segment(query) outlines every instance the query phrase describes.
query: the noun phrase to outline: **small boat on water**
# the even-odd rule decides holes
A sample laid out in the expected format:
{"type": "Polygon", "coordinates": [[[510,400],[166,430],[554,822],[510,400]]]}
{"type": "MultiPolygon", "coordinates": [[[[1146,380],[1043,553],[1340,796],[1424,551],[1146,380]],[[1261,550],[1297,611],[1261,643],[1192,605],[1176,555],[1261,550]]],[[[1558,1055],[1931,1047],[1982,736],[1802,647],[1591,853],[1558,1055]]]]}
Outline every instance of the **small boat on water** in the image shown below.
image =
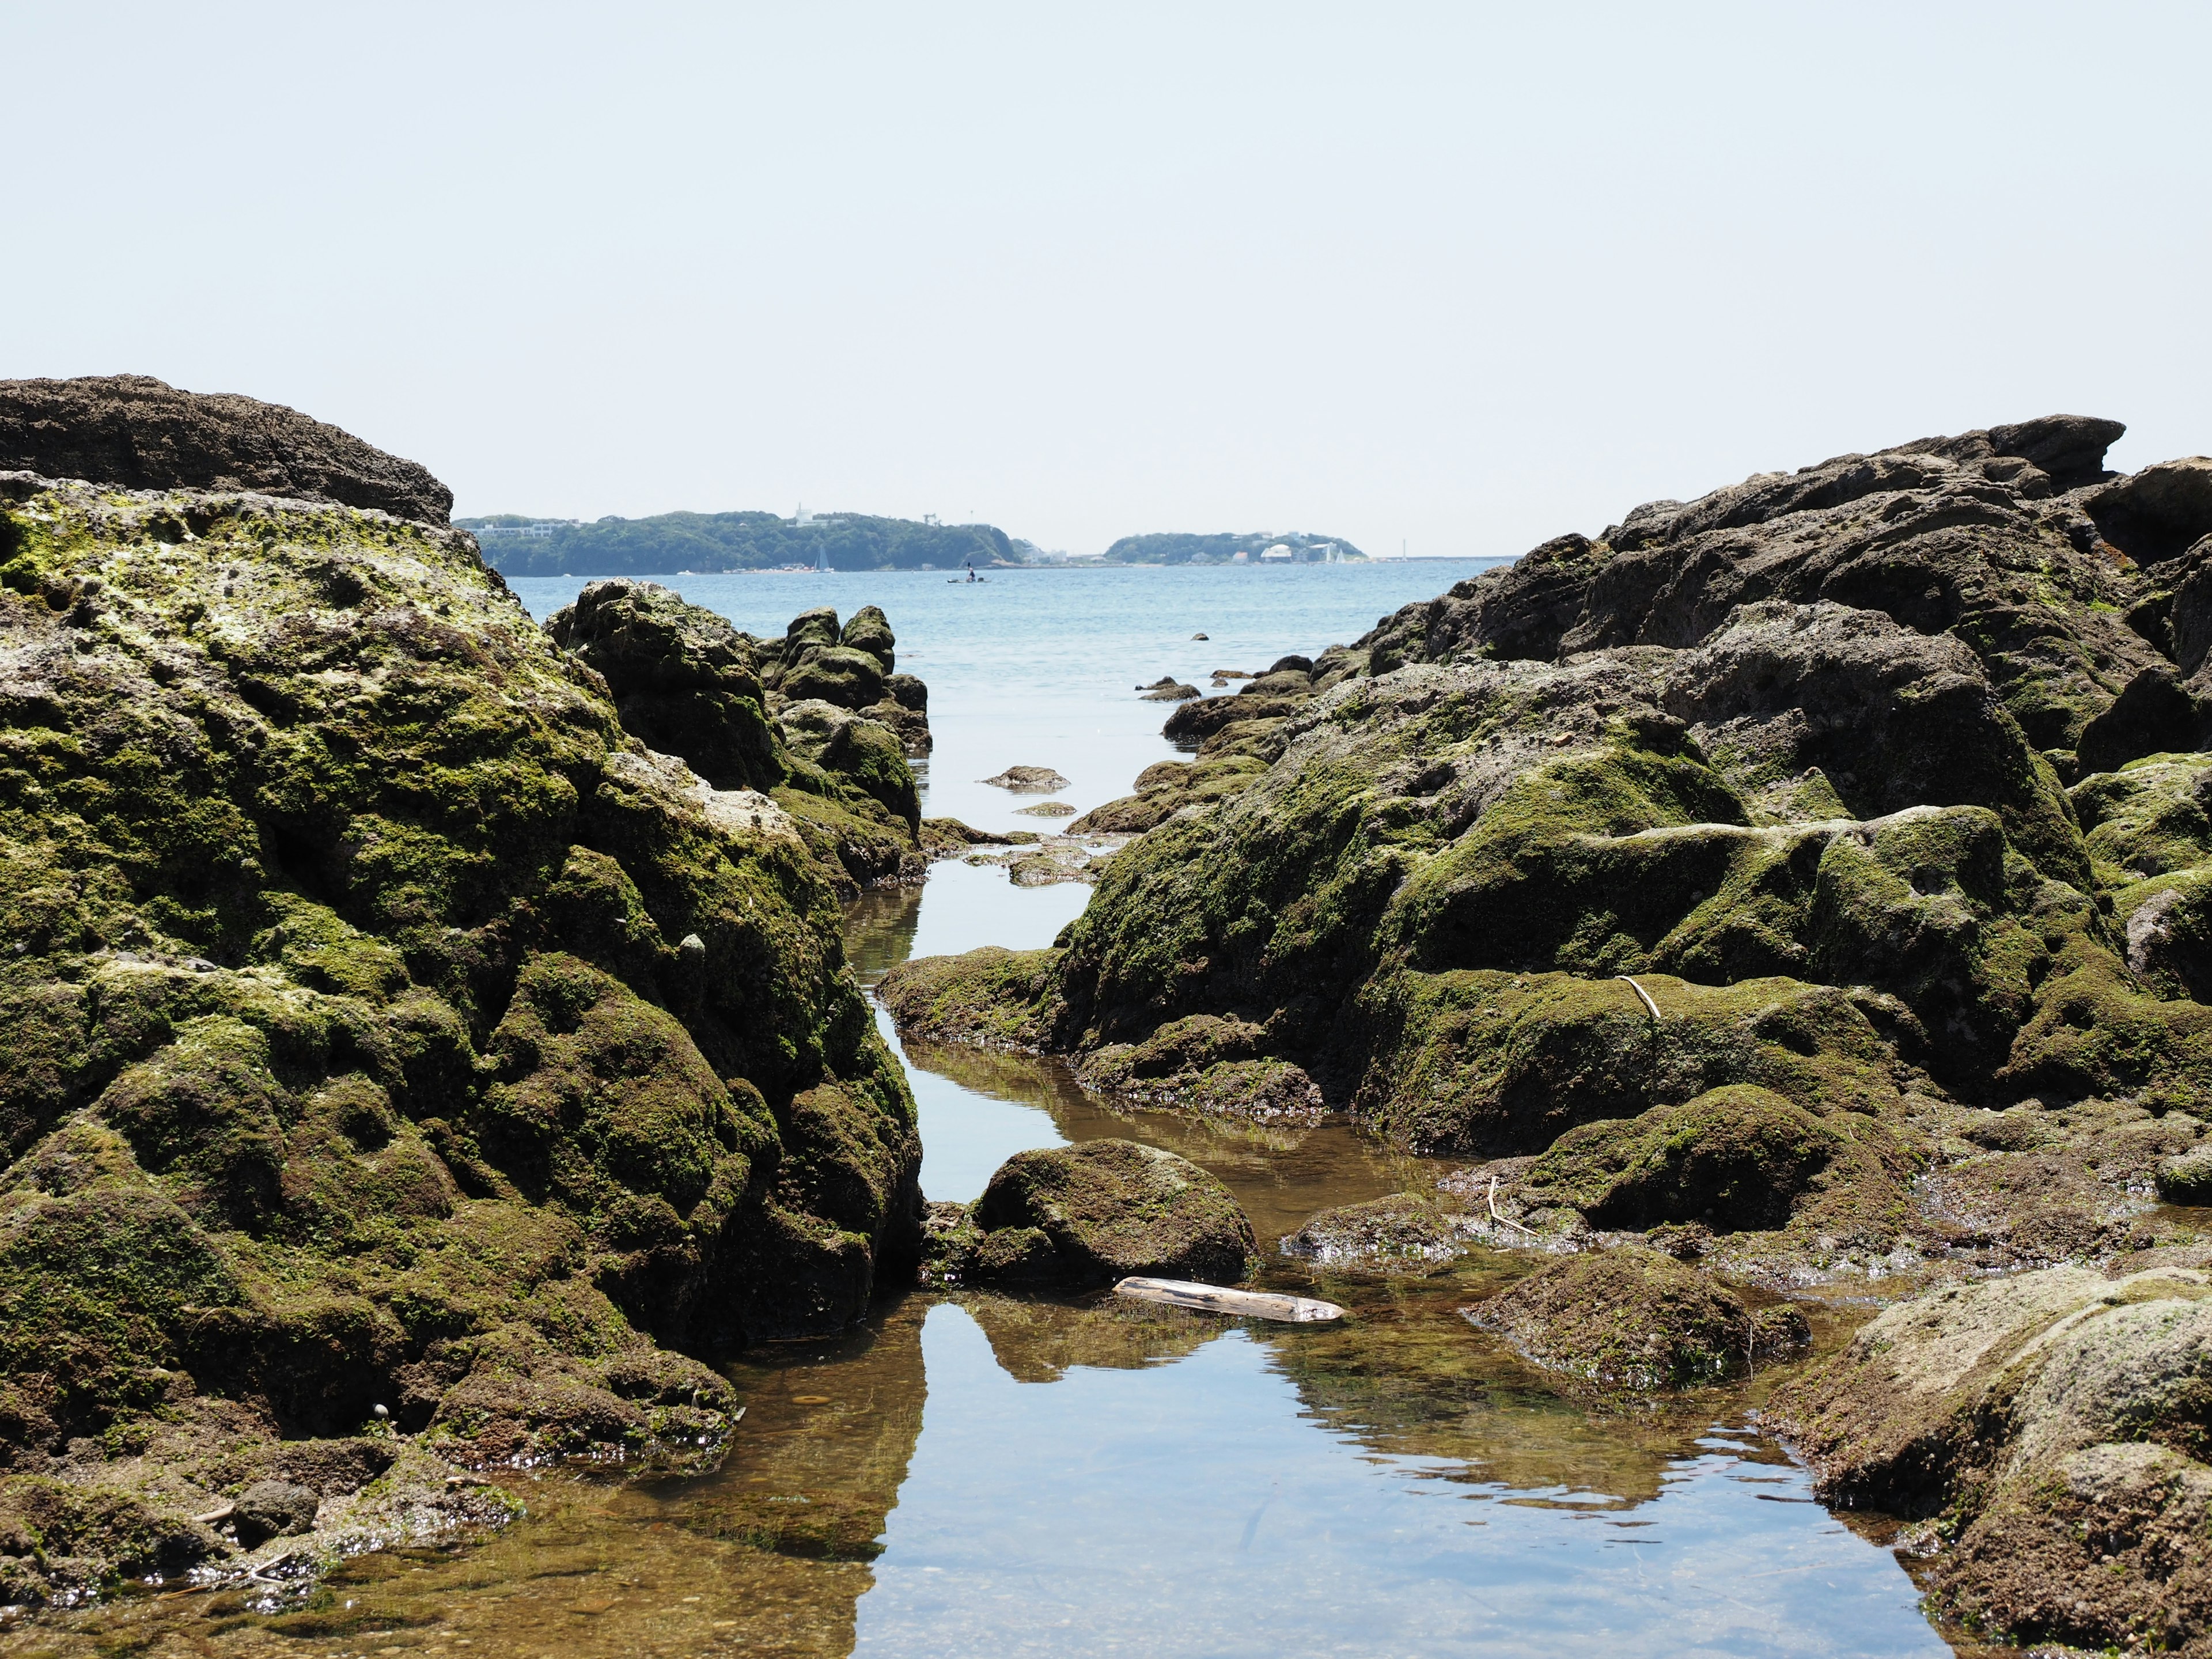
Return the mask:
{"type": "Polygon", "coordinates": [[[1334,1304],[1312,1298],[1279,1293],[1245,1291],[1194,1282],[1133,1277],[1121,1279],[1115,1286],[1116,1295],[1196,1310],[1289,1322],[1327,1322],[1343,1317],[1346,1310],[1334,1304]]]}

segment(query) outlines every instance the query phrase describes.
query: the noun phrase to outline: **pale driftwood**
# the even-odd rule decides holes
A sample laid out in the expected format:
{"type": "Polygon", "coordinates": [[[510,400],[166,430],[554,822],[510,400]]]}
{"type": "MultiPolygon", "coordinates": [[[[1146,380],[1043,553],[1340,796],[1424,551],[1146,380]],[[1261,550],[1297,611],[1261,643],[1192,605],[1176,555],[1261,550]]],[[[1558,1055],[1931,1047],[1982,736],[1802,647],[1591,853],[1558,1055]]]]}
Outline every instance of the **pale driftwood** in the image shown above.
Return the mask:
{"type": "Polygon", "coordinates": [[[1654,1021],[1659,1020],[1661,1016],[1656,1002],[1635,978],[1626,975],[1619,975],[1617,978],[1629,985],[1642,1002],[1654,1021]]]}
{"type": "Polygon", "coordinates": [[[235,1504],[225,1504],[214,1510],[191,1517],[196,1522],[204,1525],[214,1525],[228,1519],[234,1514],[235,1504]]]}
{"type": "Polygon", "coordinates": [[[1498,1178],[1493,1174],[1488,1191],[1487,1199],[1489,1213],[1493,1222],[1513,1229],[1533,1240],[1539,1237],[1534,1231],[1503,1215],[1497,1207],[1496,1200],[1498,1178]]]}
{"type": "Polygon", "coordinates": [[[1191,1310],[1290,1322],[1324,1322],[1344,1317],[1345,1310],[1334,1304],[1312,1298],[1284,1294],[1237,1290],[1192,1282],[1134,1277],[1122,1279],[1115,1287],[1117,1295],[1191,1310]]]}

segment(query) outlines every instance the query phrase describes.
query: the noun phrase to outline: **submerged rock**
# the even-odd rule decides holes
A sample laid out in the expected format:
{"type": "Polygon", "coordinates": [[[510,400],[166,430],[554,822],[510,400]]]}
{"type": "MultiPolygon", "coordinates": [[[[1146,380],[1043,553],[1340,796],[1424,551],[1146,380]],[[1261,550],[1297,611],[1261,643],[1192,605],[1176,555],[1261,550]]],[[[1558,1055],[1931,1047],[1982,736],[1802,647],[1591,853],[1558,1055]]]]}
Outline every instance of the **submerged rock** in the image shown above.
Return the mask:
{"type": "Polygon", "coordinates": [[[1802,1314],[1785,1304],[1753,1311],[1735,1293],[1667,1254],[1643,1248],[1622,1247],[1564,1258],[1549,1264],[1466,1314],[1472,1322],[1499,1334],[1526,1358],[1576,1386],[1601,1393],[1647,1393],[1716,1382],[1742,1374],[1764,1360],[1796,1352],[1810,1343],[1809,1329],[1802,1314]]]}
{"type": "Polygon", "coordinates": [[[1097,1284],[1138,1274],[1234,1285],[1247,1277],[1256,1261],[1252,1225],[1224,1185],[1197,1166],[1171,1152],[1128,1141],[1108,1139],[1018,1154],[1000,1168],[963,1223],[941,1212],[932,1217],[933,1247],[939,1272],[972,1283],[1097,1284]]]}

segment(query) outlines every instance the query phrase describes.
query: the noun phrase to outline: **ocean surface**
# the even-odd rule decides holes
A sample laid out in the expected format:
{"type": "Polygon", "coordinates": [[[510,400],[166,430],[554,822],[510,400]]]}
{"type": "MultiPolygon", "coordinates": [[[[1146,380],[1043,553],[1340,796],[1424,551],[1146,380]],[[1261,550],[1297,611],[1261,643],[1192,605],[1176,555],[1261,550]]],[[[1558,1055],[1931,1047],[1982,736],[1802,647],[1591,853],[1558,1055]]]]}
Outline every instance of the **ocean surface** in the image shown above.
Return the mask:
{"type": "MultiPolygon", "coordinates": [[[[1759,1390],[1712,1390],[1615,1413],[1586,1411],[1461,1314],[1527,1265],[1479,1249],[1424,1278],[1316,1273],[1279,1255],[1279,1241],[1316,1210],[1426,1185],[1440,1172],[1340,1121],[1290,1133],[1119,1111],[1085,1093],[1056,1060],[917,1043],[899,1048],[920,1105],[928,1196],[966,1200],[1012,1151],[1115,1135],[1176,1150],[1226,1182],[1255,1223],[1266,1286],[1322,1294],[1351,1310],[1340,1324],[1295,1327],[1222,1320],[1091,1294],[891,1291],[862,1327],[830,1340],[768,1346],[726,1367],[746,1407],[723,1468],[705,1477],[610,1483],[541,1470],[501,1476],[528,1512],[505,1532],[469,1549],[392,1549],[345,1564],[301,1612],[270,1620],[193,1596],[142,1596],[0,1638],[0,1655],[138,1653],[314,1659],[872,1655],[889,1659],[1505,1656],[1943,1656],[1878,1517],[1833,1516],[1756,1419],[1759,1390]]],[[[926,574],[669,578],[753,633],[774,633],[809,605],[882,604],[899,636],[901,663],[929,680],[935,741],[927,809],[1000,830],[1038,823],[978,780],[1015,763],[1057,767],[1079,808],[1123,794],[1138,769],[1171,752],[1157,732],[1167,709],[1131,689],[1167,673],[1188,681],[1351,640],[1395,605],[1436,593],[1473,567],[1427,562],[1265,571],[1144,569],[1006,574],[969,588],[926,574]]],[[[1091,896],[1079,884],[1017,890],[996,865],[940,863],[925,886],[864,894],[848,912],[847,949],[864,986],[910,955],[1046,945],[1091,896]]],[[[542,617],[580,584],[520,580],[511,584],[542,617]]],[[[1813,1310],[1822,1349],[1845,1340],[1850,1310],[1813,1310]]]]}
{"type": "MultiPolygon", "coordinates": [[[[1146,567],[996,571],[973,585],[933,572],[666,575],[654,578],[753,635],[781,638],[792,617],[820,604],[835,606],[842,620],[869,603],[883,607],[897,637],[897,666],[927,681],[936,751],[923,766],[926,811],[993,830],[1054,828],[1055,821],[1018,814],[1041,797],[1015,797],[980,782],[1013,764],[1050,765],[1071,781],[1058,799],[1082,811],[1127,793],[1141,769],[1175,752],[1158,733],[1170,705],[1144,701],[1136,688],[1169,675],[1204,690],[1214,668],[1261,672],[1285,653],[1313,657],[1331,643],[1351,643],[1387,614],[1504,561],[1492,559],[1252,567],[1146,567]]],[[[572,599],[584,584],[580,578],[509,578],[509,586],[540,621],[572,599]]]]}

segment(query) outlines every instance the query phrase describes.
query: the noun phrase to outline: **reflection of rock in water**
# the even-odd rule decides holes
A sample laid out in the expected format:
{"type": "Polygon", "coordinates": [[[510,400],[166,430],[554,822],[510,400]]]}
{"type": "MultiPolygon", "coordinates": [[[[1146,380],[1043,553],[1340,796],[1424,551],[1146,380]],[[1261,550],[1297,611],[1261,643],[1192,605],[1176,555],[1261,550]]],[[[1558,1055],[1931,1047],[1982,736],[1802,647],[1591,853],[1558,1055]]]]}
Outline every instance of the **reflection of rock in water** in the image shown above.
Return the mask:
{"type": "Polygon", "coordinates": [[[1629,1504],[1656,1498],[1668,1461],[1682,1456],[1698,1431],[1713,1420],[1714,1404],[1617,1414],[1597,1414],[1549,1392],[1502,1344],[1473,1334],[1455,1309],[1505,1283],[1506,1270],[1474,1264],[1431,1279],[1328,1279],[1324,1291],[1352,1312],[1340,1325],[1256,1329],[1309,1410],[1331,1430],[1383,1454],[1447,1460],[1460,1466],[1444,1478],[1538,1494],[1563,1491],[1601,1493],[1629,1504]]]}
{"type": "Polygon", "coordinates": [[[1053,1382],[1073,1366],[1137,1370],[1161,1359],[1183,1357],[1230,1328],[1224,1321],[1175,1309],[1109,1297],[1076,1304],[972,1291],[956,1298],[984,1332],[999,1366],[1018,1382],[1053,1382]]]}
{"type": "Polygon", "coordinates": [[[861,985],[872,985],[888,968],[908,960],[919,922],[923,891],[921,885],[900,885],[866,890],[844,905],[844,940],[847,955],[861,985]]]}
{"type": "Polygon", "coordinates": [[[1206,1170],[1228,1185],[1251,1219],[1264,1253],[1317,1210],[1369,1200],[1411,1186],[1426,1188],[1443,1168],[1402,1154],[1343,1121],[1304,1129],[1152,1110],[1115,1110],[1081,1088],[1061,1060],[912,1039],[904,1044],[908,1062],[980,1094],[1040,1108],[1071,1142],[1126,1138],[1171,1151],[1206,1170]]]}

